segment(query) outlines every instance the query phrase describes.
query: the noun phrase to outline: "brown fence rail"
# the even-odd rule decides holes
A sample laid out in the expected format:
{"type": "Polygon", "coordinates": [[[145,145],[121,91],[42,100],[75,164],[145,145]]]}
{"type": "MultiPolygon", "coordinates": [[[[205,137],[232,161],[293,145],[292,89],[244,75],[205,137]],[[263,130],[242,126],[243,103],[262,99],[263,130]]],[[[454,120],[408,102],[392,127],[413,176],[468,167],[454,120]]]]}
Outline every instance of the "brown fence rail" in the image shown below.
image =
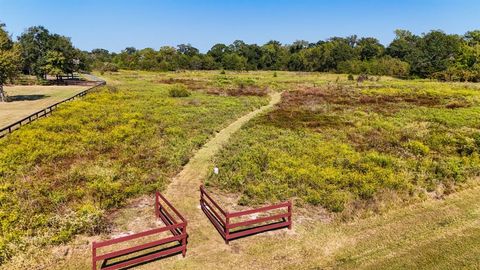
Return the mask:
{"type": "Polygon", "coordinates": [[[185,257],[187,249],[187,221],[171,204],[165,197],[156,191],[155,202],[155,213],[156,217],[161,219],[166,227],[157,228],[134,234],[108,240],[101,242],[92,242],[92,269],[96,270],[98,261],[104,261],[99,269],[119,269],[151,261],[158,258],[181,253],[185,257]],[[97,249],[147,237],[157,235],[155,238],[157,240],[99,255],[97,253],[97,249]],[[110,265],[106,265],[107,260],[112,259],[120,259],[125,256],[140,252],[149,250],[148,253],[123,260],[110,265]],[[173,235],[161,239],[158,235],[168,231],[173,235]],[[165,247],[159,250],[153,251],[149,249],[165,247]],[[164,246],[172,243],[178,243],[175,245],[164,246]],[[173,213],[169,212],[169,208],[173,213]]]}
{"type": "Polygon", "coordinates": [[[206,191],[203,185],[200,188],[200,204],[201,208],[206,215],[223,238],[227,244],[231,240],[256,234],[267,231],[283,228],[291,229],[292,225],[292,203],[289,201],[264,207],[231,213],[221,208],[206,191]],[[250,219],[247,217],[253,214],[259,214],[264,212],[267,216],[250,219]],[[243,221],[232,222],[233,219],[243,219],[248,218],[247,220],[243,221]],[[269,213],[276,210],[283,211],[279,213],[269,214],[269,213]]]}
{"type": "Polygon", "coordinates": [[[86,95],[89,92],[97,87],[105,85],[107,83],[104,81],[82,81],[82,85],[93,85],[93,86],[73,96],[51,105],[28,116],[22,119],[0,129],[0,138],[2,138],[8,134],[9,134],[21,127],[30,123],[40,118],[45,117],[51,114],[53,110],[57,108],[61,104],[86,95]]]}

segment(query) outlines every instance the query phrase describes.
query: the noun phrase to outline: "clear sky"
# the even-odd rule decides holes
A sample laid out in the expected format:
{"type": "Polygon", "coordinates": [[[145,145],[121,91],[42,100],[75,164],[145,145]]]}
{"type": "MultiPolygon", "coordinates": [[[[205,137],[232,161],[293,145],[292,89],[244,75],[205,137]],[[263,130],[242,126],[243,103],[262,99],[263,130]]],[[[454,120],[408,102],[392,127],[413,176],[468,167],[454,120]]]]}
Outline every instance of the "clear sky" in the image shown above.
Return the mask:
{"type": "Polygon", "coordinates": [[[400,28],[410,30],[418,35],[433,29],[441,29],[449,33],[462,34],[469,30],[480,29],[480,0],[356,0],[236,0],[175,0],[49,0],[0,0],[0,21],[7,24],[7,29],[15,38],[29,26],[43,25],[53,32],[71,37],[76,47],[86,50],[97,48],[105,48],[111,51],[119,51],[128,46],[139,48],[151,47],[157,49],[164,45],[177,45],[183,43],[190,43],[204,52],[216,43],[230,43],[237,39],[250,43],[262,44],[272,39],[287,43],[302,39],[314,42],[334,36],[345,36],[353,34],[377,37],[383,44],[388,44],[394,37],[393,30],[400,28]]]}

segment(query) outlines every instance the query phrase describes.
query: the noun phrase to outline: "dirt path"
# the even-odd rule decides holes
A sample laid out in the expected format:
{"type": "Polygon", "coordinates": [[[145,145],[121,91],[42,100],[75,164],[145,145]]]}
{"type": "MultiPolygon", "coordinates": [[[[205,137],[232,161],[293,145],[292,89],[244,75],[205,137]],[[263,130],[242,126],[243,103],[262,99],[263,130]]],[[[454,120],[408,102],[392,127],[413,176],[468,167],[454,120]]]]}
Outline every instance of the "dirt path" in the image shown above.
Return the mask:
{"type": "MultiPolygon", "coordinates": [[[[199,207],[199,186],[213,167],[212,158],[228,141],[232,134],[239,130],[242,126],[254,117],[270,109],[281,100],[281,93],[272,93],[270,103],[239,118],[218,133],[200,149],[194,155],[179,174],[174,177],[166,190],[162,194],[188,219],[188,227],[189,239],[187,257],[194,257],[208,259],[208,254],[213,247],[221,250],[235,248],[235,245],[226,246],[223,240],[205,216],[199,207]]],[[[115,227],[110,237],[115,237],[124,233],[137,232],[162,225],[153,216],[153,199],[149,196],[145,196],[134,201],[128,206],[120,210],[113,216],[115,227]]],[[[63,269],[80,269],[90,265],[90,242],[98,238],[80,238],[68,247],[59,247],[59,253],[70,253],[57,265],[49,265],[48,268],[63,269]]],[[[182,263],[181,256],[176,256],[140,266],[139,269],[157,269],[170,265],[164,269],[176,268],[170,264],[182,263]]]]}

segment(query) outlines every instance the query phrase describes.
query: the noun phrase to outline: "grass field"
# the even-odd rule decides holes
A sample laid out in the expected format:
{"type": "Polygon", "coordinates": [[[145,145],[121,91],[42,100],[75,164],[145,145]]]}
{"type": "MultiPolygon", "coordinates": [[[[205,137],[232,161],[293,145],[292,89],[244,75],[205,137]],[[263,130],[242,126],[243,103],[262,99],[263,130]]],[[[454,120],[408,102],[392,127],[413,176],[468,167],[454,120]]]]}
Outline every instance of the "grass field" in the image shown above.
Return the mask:
{"type": "Polygon", "coordinates": [[[147,73],[122,73],[106,78],[112,86],[93,92],[83,99],[63,105],[51,116],[24,127],[0,141],[0,218],[2,223],[0,237],[0,262],[31,244],[42,245],[68,241],[73,235],[84,232],[93,233],[103,231],[108,225],[103,214],[106,209],[121,206],[127,198],[158,189],[163,189],[171,177],[187,162],[193,151],[205,143],[207,139],[233,119],[267,102],[267,98],[255,96],[224,96],[195,92],[188,98],[171,98],[168,93],[173,86],[154,81],[161,78],[163,74],[147,73]]]}
{"type": "Polygon", "coordinates": [[[383,209],[406,202],[422,200],[428,197],[440,198],[455,191],[480,174],[480,90],[476,84],[450,84],[422,81],[384,81],[380,80],[361,84],[345,81],[326,83],[319,82],[312,86],[299,85],[283,94],[282,101],[274,110],[252,121],[233,138],[231,142],[215,159],[222,173],[210,176],[207,184],[232,192],[239,192],[244,195],[238,200],[239,204],[256,204],[296,197],[298,204],[320,205],[333,212],[340,212],[346,217],[362,212],[379,212],[383,209]]]}
{"type": "Polygon", "coordinates": [[[0,128],[6,126],[50,105],[72,96],[87,88],[80,86],[6,86],[5,90],[12,101],[7,103],[0,103],[0,128]]]}
{"type": "Polygon", "coordinates": [[[90,241],[111,237],[125,230],[143,230],[155,225],[148,196],[127,205],[128,199],[151,193],[154,189],[163,190],[189,220],[189,250],[185,259],[175,257],[142,266],[138,269],[201,269],[210,268],[249,269],[480,269],[480,191],[478,184],[480,173],[480,89],[476,84],[458,83],[441,83],[421,80],[405,81],[384,77],[357,83],[337,74],[273,72],[246,72],[221,74],[217,71],[205,72],[120,72],[107,75],[108,86],[81,100],[66,104],[55,114],[15,133],[0,142],[0,157],[2,237],[1,248],[5,259],[17,253],[4,269],[40,267],[55,269],[83,269],[90,265],[90,241]],[[230,209],[290,199],[295,201],[294,230],[269,233],[232,242],[226,246],[198,207],[198,184],[203,181],[230,209]],[[235,119],[267,103],[266,92],[283,92],[280,103],[254,118],[241,118],[225,129],[235,119]],[[186,86],[192,95],[173,99],[168,94],[180,84],[186,86]],[[220,167],[220,175],[209,174],[213,165],[220,167]],[[204,144],[222,129],[214,140],[204,144]],[[177,189],[189,194],[179,194],[177,189]]]}

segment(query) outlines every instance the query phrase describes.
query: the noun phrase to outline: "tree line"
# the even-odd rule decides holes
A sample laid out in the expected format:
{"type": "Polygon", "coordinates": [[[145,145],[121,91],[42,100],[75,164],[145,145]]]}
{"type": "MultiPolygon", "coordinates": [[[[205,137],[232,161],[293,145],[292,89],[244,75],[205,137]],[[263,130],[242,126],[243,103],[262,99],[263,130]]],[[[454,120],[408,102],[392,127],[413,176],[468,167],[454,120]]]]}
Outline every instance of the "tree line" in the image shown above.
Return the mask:
{"type": "Polygon", "coordinates": [[[83,70],[90,70],[89,62],[91,62],[89,53],[80,50],[74,47],[70,38],[49,32],[49,30],[42,26],[31,27],[26,30],[14,41],[5,29],[5,24],[0,23],[0,101],[6,101],[6,95],[3,89],[4,84],[15,79],[20,74],[33,75],[42,80],[46,80],[48,75],[59,77],[83,70]]]}
{"type": "Polygon", "coordinates": [[[394,40],[387,46],[382,45],[377,38],[352,36],[346,37],[335,37],[313,43],[305,41],[297,41],[292,44],[282,44],[278,41],[270,41],[263,45],[251,44],[238,40],[229,45],[219,43],[214,45],[207,53],[202,53],[196,48],[188,44],[182,44],[175,47],[165,46],[157,50],[150,48],[138,50],[132,47],[128,47],[119,53],[111,53],[104,49],[96,49],[89,52],[92,67],[101,70],[129,69],[169,71],[178,70],[211,70],[215,69],[238,70],[273,70],[333,72],[359,74],[384,75],[403,77],[435,78],[440,80],[457,81],[480,81],[480,30],[470,31],[463,35],[447,34],[437,29],[421,35],[415,35],[406,30],[396,30],[394,40]]]}
{"type": "Polygon", "coordinates": [[[0,86],[19,73],[36,76],[44,80],[48,75],[57,76],[94,69],[101,71],[114,71],[120,69],[152,70],[159,71],[190,70],[212,70],[216,69],[235,70],[276,70],[316,72],[333,72],[353,74],[386,75],[407,78],[430,78],[447,81],[480,81],[480,30],[470,31],[463,35],[449,34],[439,30],[434,30],[421,35],[416,35],[406,30],[396,30],[394,39],[387,47],[380,43],[378,39],[371,37],[358,37],[354,35],[346,37],[334,37],[314,43],[302,40],[296,41],[291,44],[285,44],[272,40],[263,45],[251,44],[238,40],[228,45],[220,43],[212,46],[205,54],[189,44],[181,44],[175,47],[165,46],[156,50],[151,48],[139,49],[130,46],[118,53],[102,49],[95,49],[89,52],[76,49],[68,37],[52,33],[43,26],[35,26],[27,29],[14,41],[6,31],[4,24],[0,24],[0,86]]]}

